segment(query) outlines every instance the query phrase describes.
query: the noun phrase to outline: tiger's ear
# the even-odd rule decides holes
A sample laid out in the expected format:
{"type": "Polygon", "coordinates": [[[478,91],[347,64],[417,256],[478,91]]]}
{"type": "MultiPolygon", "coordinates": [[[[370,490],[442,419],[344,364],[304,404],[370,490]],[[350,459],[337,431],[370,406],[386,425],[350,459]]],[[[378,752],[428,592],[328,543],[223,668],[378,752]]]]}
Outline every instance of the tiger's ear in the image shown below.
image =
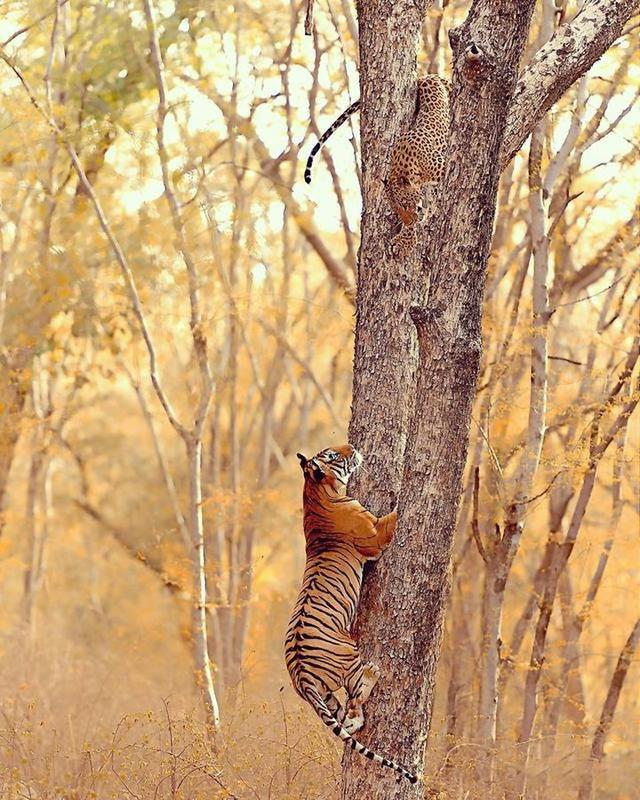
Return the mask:
{"type": "Polygon", "coordinates": [[[305,468],[308,461],[308,460],[303,454],[299,453],[296,453],[298,460],[299,458],[300,465],[303,471],[304,471],[305,468]]]}

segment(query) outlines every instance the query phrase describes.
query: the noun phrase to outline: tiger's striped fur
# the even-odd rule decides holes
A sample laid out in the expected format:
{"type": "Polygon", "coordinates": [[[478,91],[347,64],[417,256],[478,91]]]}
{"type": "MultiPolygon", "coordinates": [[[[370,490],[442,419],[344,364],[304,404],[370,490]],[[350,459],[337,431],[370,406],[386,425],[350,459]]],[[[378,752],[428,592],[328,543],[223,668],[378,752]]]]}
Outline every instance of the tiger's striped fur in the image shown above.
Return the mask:
{"type": "Polygon", "coordinates": [[[356,643],[349,634],[356,615],[365,561],[378,559],[394,534],[397,516],[396,511],[378,519],[345,493],[348,479],[363,461],[360,455],[350,444],[339,448],[323,450],[310,460],[298,454],[305,477],[303,500],[307,560],[301,589],[288,628],[285,643],[285,658],[293,685],[300,696],[308,702],[333,733],[363,756],[395,771],[415,784],[417,777],[403,766],[374,752],[357,741],[352,734],[364,725],[363,707],[380,673],[375,666],[362,664],[356,643]],[[335,694],[343,686],[347,696],[346,708],[342,709],[335,694]]]}

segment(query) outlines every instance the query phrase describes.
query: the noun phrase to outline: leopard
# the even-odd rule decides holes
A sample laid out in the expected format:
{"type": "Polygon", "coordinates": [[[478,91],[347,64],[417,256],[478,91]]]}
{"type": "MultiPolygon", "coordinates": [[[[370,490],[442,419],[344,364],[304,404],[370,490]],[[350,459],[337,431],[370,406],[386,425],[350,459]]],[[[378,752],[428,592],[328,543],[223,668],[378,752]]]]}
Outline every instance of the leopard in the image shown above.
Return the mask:
{"type": "MultiPolygon", "coordinates": [[[[408,251],[416,243],[418,223],[422,221],[422,205],[425,188],[434,186],[441,182],[444,173],[450,123],[450,82],[434,74],[428,74],[418,79],[416,111],[408,128],[395,143],[391,151],[389,171],[384,185],[390,207],[400,220],[401,229],[392,240],[393,249],[400,253],[408,251]]],[[[322,146],[347,119],[360,108],[360,99],[349,106],[321,136],[308,157],[304,174],[305,183],[310,184],[313,161],[322,146]]]]}
{"type": "Polygon", "coordinates": [[[450,84],[436,75],[427,75],[418,81],[417,113],[411,125],[395,144],[391,154],[389,173],[385,186],[389,204],[401,221],[401,229],[392,240],[392,244],[397,252],[405,252],[414,247],[417,237],[417,223],[421,221],[422,204],[425,188],[435,186],[440,183],[444,175],[450,123],[450,84]]]}

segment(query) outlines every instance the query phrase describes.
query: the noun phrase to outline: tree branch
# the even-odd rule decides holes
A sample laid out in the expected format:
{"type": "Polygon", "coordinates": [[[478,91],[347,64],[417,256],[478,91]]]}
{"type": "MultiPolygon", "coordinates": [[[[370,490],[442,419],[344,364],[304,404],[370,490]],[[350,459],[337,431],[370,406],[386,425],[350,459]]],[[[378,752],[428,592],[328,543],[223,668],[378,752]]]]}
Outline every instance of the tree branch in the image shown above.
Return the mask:
{"type": "Polygon", "coordinates": [[[478,515],[479,493],[479,468],[475,467],[473,475],[473,510],[471,526],[472,534],[480,556],[486,565],[489,560],[483,544],[480,533],[478,515]]]}
{"type": "Polygon", "coordinates": [[[561,26],[551,40],[539,49],[519,79],[509,114],[504,142],[501,152],[501,164],[503,168],[516,154],[536,124],[578,78],[585,73],[622,34],[625,25],[640,7],[640,0],[589,0],[569,23],[561,26]]]}
{"type": "Polygon", "coordinates": [[[131,544],[123,531],[108,521],[100,511],[87,500],[74,500],[76,506],[107,531],[117,544],[131,557],[153,572],[155,576],[161,580],[165,588],[174,593],[184,593],[183,586],[168,576],[166,572],[153,562],[140,550],[131,544]]]}
{"type": "Polygon", "coordinates": [[[173,227],[176,235],[177,249],[185,264],[188,282],[188,291],[190,306],[190,326],[195,356],[198,364],[201,381],[201,391],[194,426],[194,434],[201,433],[210,406],[214,383],[209,362],[207,340],[203,329],[197,268],[186,240],[185,231],[185,222],[169,174],[169,157],[166,146],[164,129],[166,119],[169,113],[165,72],[155,18],[155,12],[150,0],[144,0],[144,6],[149,38],[152,65],[158,93],[158,108],[156,124],[156,138],[165,195],[169,205],[173,227]]]}
{"type": "MultiPolygon", "coordinates": [[[[280,173],[281,158],[272,158],[266,146],[258,136],[251,120],[238,115],[231,104],[218,94],[208,93],[209,97],[222,111],[228,124],[233,126],[238,134],[242,134],[250,144],[265,176],[269,179],[280,200],[287,208],[301,233],[320,259],[336,286],[342,290],[350,302],[354,303],[355,289],[350,271],[344,263],[334,257],[329,248],[324,242],[313,222],[311,212],[303,209],[295,199],[290,185],[284,181],[280,173]]],[[[187,83],[194,83],[189,76],[184,74],[180,77],[187,83]]]]}
{"type": "Polygon", "coordinates": [[[304,26],[305,34],[309,36],[312,35],[314,22],[314,0],[307,0],[306,9],[305,22],[304,26]]]}

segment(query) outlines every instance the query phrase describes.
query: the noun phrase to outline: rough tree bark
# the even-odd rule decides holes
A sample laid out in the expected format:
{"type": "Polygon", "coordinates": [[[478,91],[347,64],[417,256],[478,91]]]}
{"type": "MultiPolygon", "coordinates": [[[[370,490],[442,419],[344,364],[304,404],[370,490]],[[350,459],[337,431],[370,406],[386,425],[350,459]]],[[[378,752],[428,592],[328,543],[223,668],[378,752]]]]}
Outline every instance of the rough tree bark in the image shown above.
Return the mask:
{"type": "MultiPolygon", "coordinates": [[[[499,174],[499,158],[510,103],[535,1],[529,0],[515,6],[506,0],[475,0],[464,25],[451,33],[454,61],[452,125],[448,166],[430,233],[426,263],[421,267],[394,264],[384,256],[389,227],[382,215],[382,179],[386,160],[372,134],[381,128],[394,129],[380,104],[399,88],[394,79],[402,61],[413,79],[415,4],[380,2],[359,5],[362,96],[364,214],[358,291],[352,439],[368,457],[368,484],[360,494],[379,512],[395,498],[406,430],[408,434],[399,504],[400,522],[395,544],[368,587],[362,602],[359,629],[362,651],[382,666],[383,679],[368,705],[368,730],[376,732],[370,743],[412,765],[423,765],[448,586],[448,567],[481,349],[481,316],[486,263],[490,245],[499,174]],[[423,301],[411,309],[419,340],[416,404],[412,422],[404,428],[411,404],[412,340],[409,305],[417,300],[423,301]],[[404,344],[405,364],[397,364],[404,344]],[[385,75],[380,86],[380,68],[392,71],[385,75]],[[431,278],[425,297],[424,274],[431,278]]],[[[346,755],[342,800],[366,797],[375,800],[421,796],[422,789],[403,784],[394,789],[374,769],[346,755]]]]}
{"type": "Polygon", "coordinates": [[[392,236],[394,220],[388,206],[384,188],[393,141],[401,130],[415,92],[417,42],[424,14],[430,2],[407,0],[362,0],[358,4],[361,69],[361,120],[363,191],[362,237],[359,258],[353,398],[350,438],[363,447],[368,473],[359,486],[364,502],[388,511],[397,501],[416,364],[415,334],[408,316],[408,308],[420,295],[414,295],[421,269],[416,260],[395,260],[386,245],[392,236]]]}
{"type": "MultiPolygon", "coordinates": [[[[416,76],[416,50],[424,13],[432,3],[403,0],[361,0],[357,3],[361,70],[361,138],[363,207],[361,242],[359,254],[352,413],[348,439],[364,452],[366,469],[354,488],[365,505],[381,513],[388,511],[397,502],[416,367],[417,345],[408,310],[413,300],[421,269],[416,259],[397,261],[385,246],[392,236],[393,224],[384,189],[392,144],[408,114],[416,76]]],[[[395,715],[406,704],[397,702],[391,677],[395,664],[389,639],[380,635],[387,619],[377,601],[380,589],[391,582],[395,565],[383,559],[365,582],[358,623],[363,654],[376,660],[383,676],[367,706],[369,721],[360,738],[371,746],[399,756],[397,730],[383,737],[390,708],[395,715]]],[[[343,798],[384,797],[389,788],[389,779],[380,780],[380,774],[345,751],[343,775],[343,798]],[[375,789],[376,778],[381,784],[375,789]]],[[[404,731],[408,744],[412,733],[407,726],[404,731]]]]}

